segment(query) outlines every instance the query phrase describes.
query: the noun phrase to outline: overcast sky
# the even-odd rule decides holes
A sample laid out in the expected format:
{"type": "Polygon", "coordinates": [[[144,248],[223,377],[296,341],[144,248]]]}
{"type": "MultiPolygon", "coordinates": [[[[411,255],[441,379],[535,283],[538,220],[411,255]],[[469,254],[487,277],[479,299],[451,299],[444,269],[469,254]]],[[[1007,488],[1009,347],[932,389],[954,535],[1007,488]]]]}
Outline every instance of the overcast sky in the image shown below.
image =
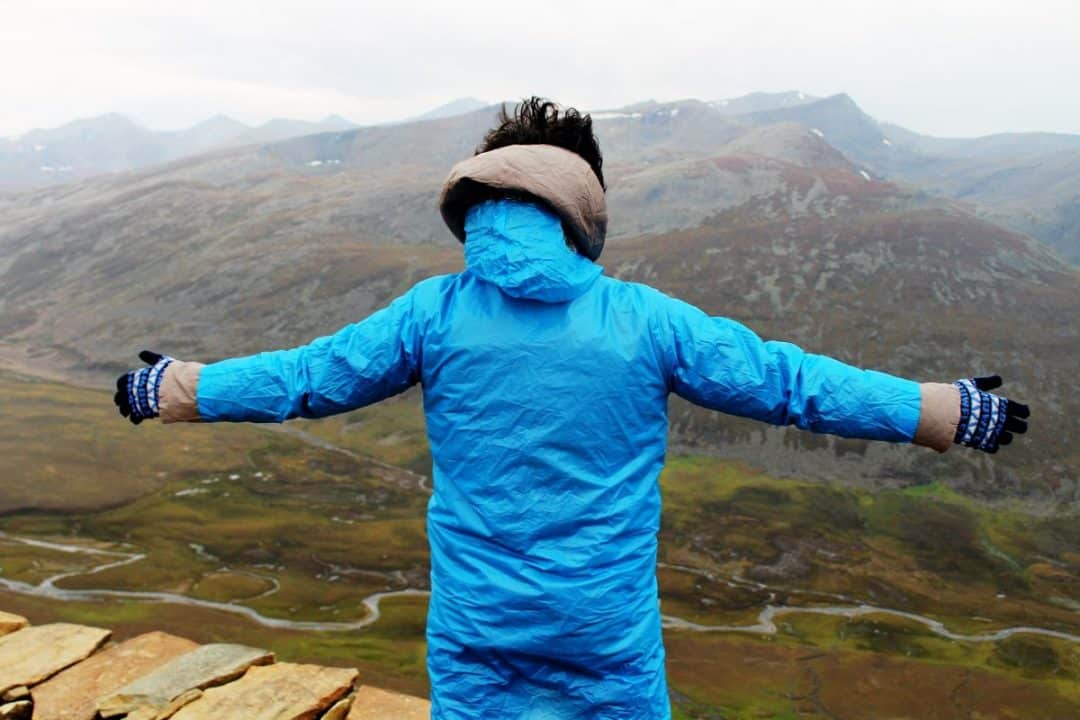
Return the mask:
{"type": "Polygon", "coordinates": [[[757,91],[799,90],[817,95],[847,92],[872,116],[935,135],[968,136],[993,132],[1039,130],[1080,133],[1080,43],[1080,4],[1074,0],[938,0],[755,2],[602,2],[594,0],[515,2],[354,2],[303,8],[276,2],[200,2],[54,3],[47,0],[0,0],[0,137],[106,112],[121,112],[152,128],[179,128],[221,112],[253,124],[281,115],[314,120],[335,112],[362,124],[403,118],[465,95],[492,101],[539,93],[585,109],[611,108],[646,99],[719,99],[757,91]]]}

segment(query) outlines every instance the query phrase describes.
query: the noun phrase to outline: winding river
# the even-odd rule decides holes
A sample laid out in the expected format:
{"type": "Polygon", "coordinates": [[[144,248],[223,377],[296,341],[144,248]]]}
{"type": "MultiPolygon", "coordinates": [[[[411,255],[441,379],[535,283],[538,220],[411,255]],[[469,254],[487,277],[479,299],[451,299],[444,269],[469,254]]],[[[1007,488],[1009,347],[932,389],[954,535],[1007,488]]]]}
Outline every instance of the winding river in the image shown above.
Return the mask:
{"type": "MultiPolygon", "coordinates": [[[[169,592],[98,589],[69,589],[56,586],[57,582],[70,577],[90,575],[145,560],[146,555],[21,537],[0,532],[0,539],[59,552],[103,557],[108,560],[89,569],[60,573],[47,578],[36,585],[0,577],[0,588],[20,594],[67,601],[94,601],[109,599],[179,604],[227,612],[243,616],[265,627],[302,631],[351,631],[368,627],[381,619],[380,602],[387,598],[429,595],[429,591],[410,589],[375,593],[362,600],[368,614],[360,620],[344,622],[301,621],[270,617],[237,602],[212,601],[169,592]]],[[[818,607],[800,607],[768,605],[759,613],[757,623],[749,625],[702,625],[671,615],[662,615],[663,627],[671,629],[698,632],[734,632],[767,635],[777,635],[776,619],[785,615],[801,613],[852,618],[867,615],[887,615],[917,622],[936,635],[955,641],[983,643],[998,641],[1017,634],[1031,634],[1078,642],[1080,637],[1066,632],[1026,626],[1013,627],[982,634],[965,635],[948,630],[941,622],[914,613],[864,604],[842,595],[809,591],[793,591],[809,596],[819,596],[850,603],[818,607]]],[[[768,590],[768,586],[736,577],[720,577],[696,568],[660,563],[661,567],[695,574],[732,585],[768,590]]],[[[257,597],[264,597],[278,591],[276,578],[244,571],[232,571],[252,575],[269,580],[273,586],[257,597]]]]}
{"type": "MultiPolygon", "coordinates": [[[[61,573],[50,577],[35,585],[0,577],[0,588],[16,593],[66,601],[94,601],[108,599],[170,603],[223,611],[241,615],[263,626],[283,629],[305,631],[343,631],[360,629],[376,623],[381,618],[380,601],[389,597],[428,595],[427,591],[411,589],[375,593],[361,601],[368,612],[363,619],[347,622],[299,621],[270,617],[237,602],[223,602],[200,599],[177,593],[150,591],[133,591],[102,589],[69,589],[55,586],[57,582],[65,578],[95,574],[113,568],[136,563],[146,558],[145,554],[124,552],[51,542],[15,536],[0,532],[0,539],[61,552],[118,558],[85,570],[61,573]]],[[[262,575],[257,576],[271,580],[274,586],[257,597],[264,597],[278,591],[277,579],[262,575]]]]}

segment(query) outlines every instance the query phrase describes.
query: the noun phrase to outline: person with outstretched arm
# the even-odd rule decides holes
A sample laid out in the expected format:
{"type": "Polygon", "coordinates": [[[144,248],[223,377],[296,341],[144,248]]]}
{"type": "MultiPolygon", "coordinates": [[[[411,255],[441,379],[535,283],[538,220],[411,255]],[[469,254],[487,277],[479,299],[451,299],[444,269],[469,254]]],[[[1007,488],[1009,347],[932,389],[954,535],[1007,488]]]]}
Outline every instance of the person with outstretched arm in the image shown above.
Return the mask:
{"type": "Polygon", "coordinates": [[[739,322],[713,316],[648,286],[611,279],[596,262],[604,245],[607,218],[601,154],[588,116],[534,97],[501,118],[473,157],[454,166],[441,193],[441,214],[464,248],[464,272],[429,278],[366,319],[300,347],[202,365],[144,352],[146,366],[119,377],[115,403],[134,424],[156,416],[167,422],[280,422],[294,417],[316,418],[360,408],[421,384],[435,486],[426,517],[431,551],[431,593],[427,632],[433,719],[610,719],[658,720],[670,718],[656,576],[661,501],[658,480],[665,459],[669,393],[721,412],[822,433],[926,446],[942,452],[956,442],[991,454],[1026,430],[1027,407],[989,392],[1002,384],[998,376],[923,384],[815,355],[786,342],[764,341],[739,322]]]}

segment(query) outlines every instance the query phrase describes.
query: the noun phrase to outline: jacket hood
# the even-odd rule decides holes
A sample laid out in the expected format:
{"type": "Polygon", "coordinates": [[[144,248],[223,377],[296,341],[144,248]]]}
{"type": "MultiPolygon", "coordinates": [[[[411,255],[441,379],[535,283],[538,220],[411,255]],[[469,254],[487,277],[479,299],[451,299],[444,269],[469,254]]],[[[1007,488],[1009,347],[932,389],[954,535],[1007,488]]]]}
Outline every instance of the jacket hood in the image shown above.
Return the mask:
{"type": "Polygon", "coordinates": [[[576,252],[567,245],[562,222],[557,214],[539,205],[517,200],[502,199],[489,201],[470,207],[465,216],[465,271],[499,287],[503,292],[512,297],[551,303],[567,302],[583,294],[603,272],[602,268],[576,252]]]}
{"type": "Polygon", "coordinates": [[[541,200],[561,218],[569,238],[581,254],[591,260],[597,260],[603,249],[607,225],[606,201],[603,188],[588,163],[575,153],[560,147],[540,144],[536,145],[512,145],[485,152],[456,164],[445,181],[440,199],[440,211],[449,228],[461,242],[466,240],[465,220],[468,208],[485,200],[500,196],[500,191],[527,195],[541,200]]]}

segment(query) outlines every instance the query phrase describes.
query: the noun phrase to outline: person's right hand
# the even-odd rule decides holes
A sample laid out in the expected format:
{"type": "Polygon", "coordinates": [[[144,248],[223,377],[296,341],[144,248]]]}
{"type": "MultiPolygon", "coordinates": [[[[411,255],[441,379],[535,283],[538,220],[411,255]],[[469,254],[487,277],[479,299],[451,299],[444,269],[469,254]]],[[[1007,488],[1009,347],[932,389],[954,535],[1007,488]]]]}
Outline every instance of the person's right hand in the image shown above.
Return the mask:
{"type": "Polygon", "coordinates": [[[166,369],[174,359],[151,351],[145,350],[139,353],[139,358],[149,366],[132,370],[117,378],[114,401],[121,415],[128,418],[133,424],[137,425],[146,419],[158,417],[158,396],[161,383],[166,369]]]}

